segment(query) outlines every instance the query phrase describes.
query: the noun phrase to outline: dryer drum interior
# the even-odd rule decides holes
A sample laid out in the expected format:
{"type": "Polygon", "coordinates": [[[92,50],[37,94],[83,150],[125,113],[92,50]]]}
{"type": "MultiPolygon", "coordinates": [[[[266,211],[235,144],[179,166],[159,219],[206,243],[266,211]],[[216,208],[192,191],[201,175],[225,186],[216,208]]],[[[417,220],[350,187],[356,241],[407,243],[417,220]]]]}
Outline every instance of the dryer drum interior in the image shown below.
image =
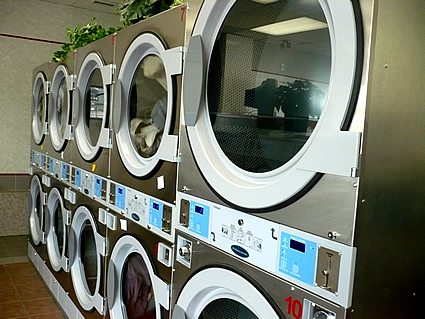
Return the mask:
{"type": "Polygon", "coordinates": [[[79,151],[84,160],[89,161],[95,160],[102,148],[109,148],[109,128],[110,86],[112,83],[112,65],[105,65],[101,57],[96,53],[91,53],[85,57],[78,75],[77,86],[74,103],[75,107],[75,137],[79,151]]]}
{"type": "Polygon", "coordinates": [[[117,81],[114,114],[114,127],[120,156],[127,170],[139,177],[148,175],[156,166],[160,160],[173,161],[176,153],[177,145],[177,136],[172,135],[176,113],[174,108],[175,100],[175,82],[173,76],[181,73],[181,52],[179,48],[167,49],[157,36],[150,33],[144,33],[135,39],[129,47],[124,57],[117,81]]]}
{"type": "Polygon", "coordinates": [[[51,100],[49,112],[50,112],[50,135],[53,146],[56,151],[60,151],[66,146],[66,142],[70,137],[72,95],[71,90],[72,89],[71,78],[65,66],[59,65],[56,70],[52,80],[51,94],[50,95],[51,100]]]}
{"type": "Polygon", "coordinates": [[[32,239],[34,244],[38,245],[43,242],[45,229],[44,220],[44,214],[43,195],[41,183],[40,179],[38,175],[34,175],[31,181],[30,188],[30,230],[32,239]]]}
{"type": "Polygon", "coordinates": [[[110,262],[108,267],[107,294],[109,311],[111,318],[163,318],[163,309],[168,309],[169,305],[169,300],[168,285],[163,282],[155,273],[152,263],[146,251],[140,242],[134,237],[126,235],[118,240],[114,247],[110,257],[110,262]]]}
{"type": "Polygon", "coordinates": [[[177,304],[173,313],[173,318],[177,319],[184,316],[188,318],[210,319],[215,318],[251,319],[268,318],[280,318],[276,311],[267,299],[247,280],[233,271],[222,268],[211,267],[200,271],[190,278],[180,293],[177,304]]]}
{"type": "Polygon", "coordinates": [[[32,131],[35,144],[41,144],[47,131],[47,111],[48,111],[47,107],[48,103],[47,99],[47,95],[49,91],[49,84],[44,73],[40,72],[36,75],[33,86],[32,103],[32,131]]]}
{"type": "Polygon", "coordinates": [[[357,65],[357,49],[356,26],[351,1],[285,1],[281,0],[266,5],[251,1],[213,1],[202,8],[189,43],[183,88],[183,96],[186,126],[191,148],[198,166],[212,189],[233,206],[260,210],[275,206],[297,195],[320,173],[349,176],[358,164],[360,132],[344,132],[341,128],[349,120],[350,105],[357,65]],[[205,57],[202,68],[196,68],[202,58],[190,54],[200,50],[205,57]],[[193,82],[200,78],[204,80],[203,86],[193,82]]]}
{"type": "Polygon", "coordinates": [[[67,214],[61,194],[57,188],[53,188],[49,193],[47,201],[48,223],[47,248],[50,261],[54,270],[59,271],[63,269],[68,272],[68,266],[66,253],[67,241],[68,236],[66,223],[67,221],[67,214]]]}
{"type": "Polygon", "coordinates": [[[89,311],[96,309],[100,314],[104,314],[103,293],[104,271],[103,273],[104,261],[103,259],[105,242],[103,237],[99,233],[97,229],[96,222],[92,215],[91,211],[85,206],[81,206],[76,209],[71,226],[70,251],[72,252],[71,261],[71,273],[74,289],[79,302],[83,309],[89,311]]]}

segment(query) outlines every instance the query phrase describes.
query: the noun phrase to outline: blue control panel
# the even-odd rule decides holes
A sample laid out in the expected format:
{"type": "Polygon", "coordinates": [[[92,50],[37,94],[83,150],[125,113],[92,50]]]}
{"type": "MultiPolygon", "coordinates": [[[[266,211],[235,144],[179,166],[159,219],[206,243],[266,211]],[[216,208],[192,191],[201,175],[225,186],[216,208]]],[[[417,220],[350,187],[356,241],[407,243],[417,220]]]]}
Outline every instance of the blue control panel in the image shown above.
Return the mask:
{"type": "Polygon", "coordinates": [[[94,190],[94,195],[98,197],[102,197],[102,185],[103,179],[97,176],[95,177],[94,190]]]}
{"type": "Polygon", "coordinates": [[[36,155],[35,157],[35,152],[33,151],[31,151],[31,163],[35,163],[36,155]]]}
{"type": "Polygon", "coordinates": [[[125,210],[125,188],[121,186],[117,185],[116,184],[115,195],[115,205],[122,210],[125,210]]]}
{"type": "Polygon", "coordinates": [[[196,202],[190,201],[189,224],[189,230],[207,239],[209,234],[209,223],[210,207],[196,202]]]}
{"type": "Polygon", "coordinates": [[[161,203],[152,199],[150,199],[149,208],[149,224],[156,227],[160,229],[162,228],[162,224],[163,212],[164,205],[161,203]]]}
{"type": "Polygon", "coordinates": [[[81,170],[76,168],[75,171],[75,184],[77,187],[81,187],[81,170]]]}
{"type": "Polygon", "coordinates": [[[289,234],[281,231],[281,236],[279,260],[279,271],[283,273],[299,280],[309,285],[313,286],[316,266],[317,247],[316,243],[289,234]]]}
{"type": "Polygon", "coordinates": [[[45,160],[45,156],[43,153],[40,157],[40,160],[39,167],[44,168],[45,160]]]}
{"type": "Polygon", "coordinates": [[[66,178],[67,176],[68,165],[66,163],[62,163],[62,169],[61,176],[63,180],[64,180],[68,179],[66,178]]]}
{"type": "Polygon", "coordinates": [[[53,174],[54,172],[54,161],[51,157],[49,160],[49,172],[53,174]]]}

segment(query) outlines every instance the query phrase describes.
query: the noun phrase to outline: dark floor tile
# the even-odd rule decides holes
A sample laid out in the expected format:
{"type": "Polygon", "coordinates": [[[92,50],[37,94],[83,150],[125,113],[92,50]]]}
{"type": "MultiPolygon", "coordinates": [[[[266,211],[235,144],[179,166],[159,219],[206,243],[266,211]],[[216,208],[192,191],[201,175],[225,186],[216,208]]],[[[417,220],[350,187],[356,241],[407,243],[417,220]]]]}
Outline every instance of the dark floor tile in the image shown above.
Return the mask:
{"type": "Polygon", "coordinates": [[[1,274],[0,277],[0,291],[9,289],[14,288],[13,282],[12,281],[10,277],[6,274],[1,274]]]}
{"type": "Polygon", "coordinates": [[[60,312],[52,312],[52,313],[37,315],[32,315],[31,314],[30,319],[65,319],[66,317],[60,312]]]}
{"type": "Polygon", "coordinates": [[[46,298],[34,299],[28,300],[24,300],[23,303],[28,315],[48,314],[49,313],[60,311],[54,300],[50,297],[46,298]]]}
{"type": "Polygon", "coordinates": [[[36,274],[36,272],[34,268],[29,262],[24,262],[26,263],[19,263],[9,264],[5,265],[7,270],[9,274],[12,279],[16,277],[23,276],[27,276],[36,274]]]}
{"type": "Polygon", "coordinates": [[[6,248],[1,248],[0,251],[0,258],[5,258],[10,257],[9,253],[6,248]]]}
{"type": "Polygon", "coordinates": [[[30,283],[42,283],[42,281],[38,274],[34,273],[35,274],[31,274],[24,276],[19,276],[11,278],[12,281],[15,286],[24,286],[29,284],[30,283]]]}
{"type": "Polygon", "coordinates": [[[4,303],[0,304],[0,319],[4,319],[15,318],[23,317],[26,318],[27,316],[27,312],[22,302],[20,301],[15,301],[17,302],[4,303]]]}
{"type": "Polygon", "coordinates": [[[43,283],[39,282],[35,282],[29,281],[28,283],[20,285],[15,285],[16,290],[22,300],[28,300],[40,298],[44,298],[51,297],[51,296],[46,287],[43,283]]]}
{"type": "Polygon", "coordinates": [[[14,287],[9,289],[1,289],[0,292],[0,303],[7,303],[20,301],[20,297],[17,293],[14,287]]]}
{"type": "Polygon", "coordinates": [[[19,247],[14,249],[8,248],[7,251],[10,257],[25,256],[26,256],[28,252],[27,251],[27,247],[19,247]]]}

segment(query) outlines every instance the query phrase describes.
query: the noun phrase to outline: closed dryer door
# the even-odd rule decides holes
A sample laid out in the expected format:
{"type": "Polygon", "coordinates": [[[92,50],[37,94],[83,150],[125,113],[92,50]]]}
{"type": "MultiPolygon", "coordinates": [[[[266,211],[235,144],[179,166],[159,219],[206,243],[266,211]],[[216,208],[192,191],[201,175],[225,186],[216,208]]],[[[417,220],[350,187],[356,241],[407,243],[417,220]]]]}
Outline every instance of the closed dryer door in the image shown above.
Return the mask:
{"type": "Polygon", "coordinates": [[[190,40],[185,65],[183,83],[183,104],[186,126],[191,148],[197,164],[208,184],[223,200],[238,208],[259,211],[282,205],[309,189],[323,173],[343,176],[353,176],[358,165],[361,132],[348,131],[357,97],[358,81],[357,72],[361,65],[356,53],[360,50],[354,5],[355,1],[330,1],[322,0],[306,1],[282,0],[278,1],[208,1],[203,4],[190,40]]]}
{"type": "Polygon", "coordinates": [[[66,210],[61,192],[56,188],[52,188],[49,193],[47,200],[47,223],[48,227],[47,232],[47,250],[50,262],[54,270],[58,272],[62,269],[65,271],[69,271],[69,259],[67,255],[68,227],[69,211],[66,210]]]}
{"type": "Polygon", "coordinates": [[[253,319],[261,319],[266,318],[271,319],[280,317],[264,296],[249,282],[244,278],[228,269],[216,268],[207,268],[197,273],[189,279],[181,291],[174,309],[172,317],[174,319],[186,318],[187,319],[210,318],[253,319]]]}
{"type": "Polygon", "coordinates": [[[170,289],[169,285],[156,275],[155,271],[151,262],[150,257],[141,243],[134,237],[130,235],[124,235],[115,244],[111,254],[108,269],[107,290],[109,314],[111,318],[115,318],[119,319],[126,318],[164,318],[163,311],[169,309],[169,293],[170,289]]]}
{"type": "Polygon", "coordinates": [[[47,81],[46,76],[43,72],[38,72],[36,76],[33,84],[32,101],[31,113],[32,117],[32,132],[33,138],[35,143],[39,145],[43,143],[44,138],[47,133],[48,113],[48,101],[49,87],[50,83],[47,81]]]}
{"type": "Polygon", "coordinates": [[[135,39],[129,47],[123,59],[116,85],[116,95],[114,99],[114,110],[113,119],[115,135],[120,156],[127,170],[135,176],[140,177],[148,175],[157,165],[161,161],[167,161],[172,162],[176,161],[178,136],[172,134],[177,116],[175,75],[181,74],[182,66],[182,48],[167,49],[161,41],[154,35],[150,33],[144,33],[135,39]]]}
{"type": "Polygon", "coordinates": [[[41,181],[38,175],[34,175],[31,181],[30,186],[30,231],[33,243],[36,245],[38,245],[45,242],[44,203],[45,205],[45,194],[42,189],[41,181]]]}
{"type": "Polygon", "coordinates": [[[71,265],[71,275],[75,293],[82,308],[88,311],[97,310],[102,316],[105,312],[104,298],[102,294],[104,289],[104,261],[106,240],[98,233],[96,221],[93,216],[91,211],[85,206],[80,206],[75,210],[71,225],[70,243],[71,265]]]}
{"type": "Polygon", "coordinates": [[[62,151],[66,146],[68,140],[72,138],[71,112],[72,106],[72,92],[74,84],[74,76],[69,74],[68,69],[62,64],[57,66],[52,81],[50,99],[49,117],[50,123],[50,138],[54,149],[58,152],[62,151]]]}
{"type": "Polygon", "coordinates": [[[82,63],[78,76],[75,95],[74,108],[75,138],[79,152],[85,161],[94,161],[97,157],[103,148],[110,148],[109,109],[110,111],[110,88],[112,83],[113,65],[105,65],[101,57],[96,53],[91,53],[87,55],[82,63]]]}

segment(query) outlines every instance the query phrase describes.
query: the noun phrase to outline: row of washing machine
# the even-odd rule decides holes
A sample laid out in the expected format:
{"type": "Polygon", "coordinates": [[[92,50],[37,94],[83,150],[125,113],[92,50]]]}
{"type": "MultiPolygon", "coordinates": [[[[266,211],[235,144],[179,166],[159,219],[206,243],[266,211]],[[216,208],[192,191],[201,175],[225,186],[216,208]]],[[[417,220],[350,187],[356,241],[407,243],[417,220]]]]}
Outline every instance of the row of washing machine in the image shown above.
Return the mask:
{"type": "MultiPolygon", "coordinates": [[[[386,313],[385,300],[392,300],[390,294],[381,296],[379,291],[392,275],[381,273],[375,278],[368,278],[368,267],[375,269],[390,258],[371,236],[376,232],[384,234],[392,229],[380,220],[381,212],[370,212],[365,199],[375,182],[374,148],[382,144],[382,134],[366,133],[364,126],[383,115],[368,99],[381,87],[371,80],[374,63],[370,57],[386,56],[377,47],[384,35],[379,23],[392,20],[393,12],[378,12],[379,2],[371,0],[309,1],[194,0],[141,22],[73,52],[66,63],[56,65],[48,63],[34,70],[31,157],[31,225],[34,246],[30,246],[31,256],[68,316],[128,318],[333,318],[376,318],[375,313],[386,313]],[[367,298],[372,291],[377,298],[367,298]]],[[[392,250],[400,252],[415,245],[418,232],[403,236],[408,244],[393,243],[392,250]]],[[[381,196],[371,200],[376,208],[384,202],[381,196]]],[[[403,201],[399,196],[392,196],[384,201],[403,201]]],[[[386,209],[388,216],[396,216],[399,212],[386,209]]],[[[406,311],[417,312],[416,304],[406,311]]]]}

